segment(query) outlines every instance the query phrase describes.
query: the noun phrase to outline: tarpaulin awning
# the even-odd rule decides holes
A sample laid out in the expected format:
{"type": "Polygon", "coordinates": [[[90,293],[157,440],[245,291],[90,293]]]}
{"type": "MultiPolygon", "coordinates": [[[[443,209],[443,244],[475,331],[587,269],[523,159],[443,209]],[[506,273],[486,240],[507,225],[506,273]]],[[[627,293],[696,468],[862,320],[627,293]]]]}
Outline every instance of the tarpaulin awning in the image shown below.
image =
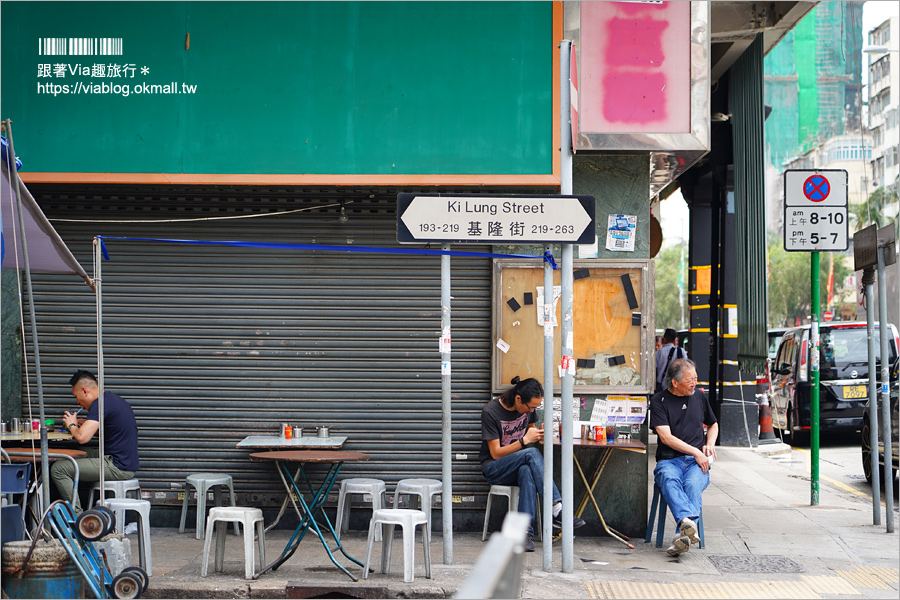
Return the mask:
{"type": "Polygon", "coordinates": [[[83,278],[88,285],[92,285],[92,281],[46,217],[37,203],[17,174],[12,172],[7,161],[8,147],[4,138],[2,156],[2,212],[2,242],[3,248],[2,269],[23,269],[25,265],[16,202],[16,183],[18,182],[22,205],[29,265],[32,272],[75,273],[83,278]]]}

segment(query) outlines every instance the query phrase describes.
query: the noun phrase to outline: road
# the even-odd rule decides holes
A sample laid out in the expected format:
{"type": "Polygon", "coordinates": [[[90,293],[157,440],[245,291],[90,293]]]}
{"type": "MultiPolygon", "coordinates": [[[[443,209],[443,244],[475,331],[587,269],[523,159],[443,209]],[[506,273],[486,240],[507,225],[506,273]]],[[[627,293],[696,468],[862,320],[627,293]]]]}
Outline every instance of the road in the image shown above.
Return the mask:
{"type": "MultiPolygon", "coordinates": [[[[832,434],[823,436],[820,445],[819,462],[820,496],[819,500],[821,505],[828,505],[830,495],[838,489],[851,493],[871,506],[872,500],[872,486],[866,482],[863,472],[859,433],[853,434],[832,434]]],[[[796,469],[798,477],[809,478],[811,455],[809,446],[794,446],[792,453],[771,457],[775,460],[790,465],[796,469]]],[[[895,513],[895,526],[900,527],[900,523],[896,520],[900,503],[898,499],[898,480],[895,478],[893,488],[893,505],[895,513]]],[[[881,500],[884,504],[884,490],[881,489],[881,500]]]]}

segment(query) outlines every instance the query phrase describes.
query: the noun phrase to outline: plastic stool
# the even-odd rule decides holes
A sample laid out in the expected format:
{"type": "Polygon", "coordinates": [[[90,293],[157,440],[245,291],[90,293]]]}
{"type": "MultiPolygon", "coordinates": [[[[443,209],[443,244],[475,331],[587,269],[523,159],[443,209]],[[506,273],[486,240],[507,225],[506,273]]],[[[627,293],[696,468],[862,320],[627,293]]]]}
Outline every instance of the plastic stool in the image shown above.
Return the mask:
{"type": "Polygon", "coordinates": [[[393,504],[394,509],[398,508],[400,494],[417,495],[419,498],[419,502],[421,509],[426,515],[428,520],[427,535],[429,543],[431,539],[432,520],[431,516],[432,498],[433,495],[442,493],[442,482],[434,479],[414,479],[403,479],[398,482],[395,490],[393,504]]]}
{"type": "MultiPolygon", "coordinates": [[[[381,573],[390,573],[391,550],[395,525],[401,525],[403,533],[404,568],[404,582],[409,583],[414,581],[414,555],[415,527],[421,525],[428,528],[428,516],[424,511],[407,509],[382,509],[373,511],[373,516],[370,522],[365,563],[363,573],[363,580],[368,578],[370,560],[376,531],[379,525],[389,527],[383,535],[382,548],[381,573]]],[[[423,541],[426,578],[431,578],[431,565],[429,541],[425,531],[423,531],[423,541]]]]}
{"type": "MultiPolygon", "coordinates": [[[[335,530],[339,535],[348,530],[349,518],[351,503],[347,496],[354,494],[372,494],[372,512],[384,508],[384,496],[386,489],[385,483],[381,480],[368,478],[349,478],[341,481],[336,517],[335,530]]],[[[376,533],[375,541],[382,541],[380,528],[376,533]]]]}
{"type": "MultiPolygon", "coordinates": [[[[229,490],[231,506],[236,506],[232,477],[226,474],[204,473],[187,475],[182,508],[179,533],[184,533],[189,499],[189,486],[193,486],[197,492],[197,510],[195,532],[196,539],[203,539],[206,514],[206,503],[208,489],[213,488],[215,506],[222,506],[221,487],[226,486],[229,490]]],[[[235,535],[241,534],[235,521],[235,535]]]]}
{"type": "Polygon", "coordinates": [[[256,508],[242,507],[214,507],[209,510],[207,519],[201,576],[206,577],[208,570],[208,558],[213,534],[216,534],[215,565],[215,572],[223,571],[225,542],[225,534],[228,522],[238,522],[243,524],[244,538],[245,570],[245,579],[255,579],[254,568],[255,563],[253,543],[254,539],[254,523],[258,540],[260,570],[266,563],[265,554],[264,525],[262,511],[256,508]]]}
{"type": "Polygon", "coordinates": [[[116,531],[123,535],[125,530],[125,517],[126,511],[133,511],[138,513],[138,525],[140,565],[148,576],[152,575],[152,562],[149,519],[150,511],[150,502],[145,500],[139,500],[123,498],[106,499],[105,506],[115,512],[116,526],[116,531]]]}
{"type": "MultiPolygon", "coordinates": [[[[653,526],[657,511],[657,506],[659,506],[659,514],[657,528],[656,548],[662,547],[663,538],[665,530],[665,523],[668,506],[666,500],[662,495],[658,484],[654,482],[654,488],[647,528],[645,536],[645,543],[650,543],[652,536],[653,526]]],[[[702,511],[702,506],[697,524],[700,538],[699,547],[702,550],[705,546],[705,542],[702,511]]]]}
{"type": "MultiPolygon", "coordinates": [[[[104,485],[105,491],[104,498],[106,498],[109,492],[113,492],[113,498],[127,498],[128,492],[136,492],[138,500],[140,498],[141,492],[141,488],[139,480],[135,478],[127,480],[105,480],[104,485]]],[[[92,507],[98,500],[100,496],[100,487],[99,480],[93,484],[90,491],[88,507],[92,507]]]]}
{"type": "MultiPolygon", "coordinates": [[[[518,506],[519,486],[493,485],[492,483],[487,499],[484,522],[482,541],[486,541],[487,537],[489,520],[491,512],[492,500],[492,496],[506,496],[508,499],[508,511],[516,511],[518,506]]],[[[535,515],[536,517],[534,529],[537,538],[540,542],[542,534],[540,497],[537,495],[535,515]]]]}

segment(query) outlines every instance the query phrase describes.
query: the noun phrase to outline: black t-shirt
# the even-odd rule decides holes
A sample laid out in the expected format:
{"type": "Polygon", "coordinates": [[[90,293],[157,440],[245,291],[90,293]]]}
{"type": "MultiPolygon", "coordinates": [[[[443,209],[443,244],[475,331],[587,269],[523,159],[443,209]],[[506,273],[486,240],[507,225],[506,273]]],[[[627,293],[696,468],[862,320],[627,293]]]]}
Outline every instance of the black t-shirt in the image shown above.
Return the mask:
{"type": "MultiPolygon", "coordinates": [[[[138,432],[133,411],[129,404],[122,398],[114,393],[107,391],[104,394],[104,453],[111,457],[116,467],[126,471],[138,471],[140,467],[138,455],[138,432]]],[[[99,398],[90,405],[86,419],[99,422],[99,398]]]]}
{"type": "Polygon", "coordinates": [[[488,445],[488,440],[499,440],[501,446],[505,446],[523,437],[527,427],[536,421],[536,412],[520,413],[516,410],[506,409],[496,397],[488,403],[482,411],[482,442],[479,457],[482,467],[493,460],[488,445]]]}
{"type": "MultiPolygon", "coordinates": [[[[668,389],[653,396],[650,403],[650,419],[649,426],[652,430],[659,426],[668,426],[673,436],[701,450],[706,440],[703,429],[703,424],[710,426],[718,422],[705,394],[698,387],[690,397],[674,395],[668,389]]],[[[658,441],[656,453],[656,461],[685,456],[683,452],[677,451],[658,441]]]]}

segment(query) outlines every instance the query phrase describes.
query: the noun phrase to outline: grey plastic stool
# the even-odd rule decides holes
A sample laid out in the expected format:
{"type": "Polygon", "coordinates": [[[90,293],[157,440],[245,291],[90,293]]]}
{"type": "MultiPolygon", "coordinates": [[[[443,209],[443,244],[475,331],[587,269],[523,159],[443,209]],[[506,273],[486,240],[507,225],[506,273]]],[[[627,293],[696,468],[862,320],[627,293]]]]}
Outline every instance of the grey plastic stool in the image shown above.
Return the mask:
{"type": "MultiPolygon", "coordinates": [[[[494,485],[492,484],[487,498],[483,530],[482,541],[486,541],[487,537],[489,520],[491,512],[492,500],[492,496],[506,496],[508,499],[508,511],[516,511],[518,506],[519,486],[494,485]]],[[[542,538],[542,524],[540,497],[536,496],[536,504],[534,529],[536,537],[540,541],[542,538]]]]}
{"type": "MultiPolygon", "coordinates": [[[[187,475],[180,522],[179,533],[184,533],[190,492],[188,486],[193,486],[197,492],[197,510],[195,532],[196,539],[204,539],[204,525],[206,517],[206,498],[209,488],[213,489],[215,506],[222,506],[221,494],[223,486],[227,486],[230,496],[230,502],[232,507],[236,506],[232,477],[226,474],[206,473],[187,475]]],[[[235,534],[240,536],[240,531],[235,521],[235,534]]]]}
{"type": "Polygon", "coordinates": [[[228,522],[243,523],[244,537],[245,579],[255,579],[254,535],[254,524],[258,541],[260,570],[266,565],[265,552],[265,532],[262,511],[256,508],[242,507],[212,507],[209,512],[207,519],[203,558],[201,572],[201,576],[206,577],[208,570],[208,561],[212,538],[216,534],[215,563],[215,572],[223,571],[224,562],[225,535],[228,522]]]}
{"type": "Polygon", "coordinates": [[[432,520],[431,516],[432,500],[433,495],[442,493],[442,482],[434,479],[421,479],[411,478],[398,481],[394,494],[393,505],[394,509],[398,508],[400,494],[417,495],[419,498],[419,502],[421,509],[426,515],[428,520],[427,529],[428,542],[431,538],[432,520]]]}
{"type": "MultiPolygon", "coordinates": [[[[391,550],[395,525],[400,525],[403,532],[404,570],[404,582],[409,583],[414,581],[414,555],[415,527],[420,525],[428,528],[428,517],[424,511],[407,509],[383,509],[374,511],[369,528],[366,557],[363,572],[363,580],[368,579],[370,560],[376,531],[380,526],[387,527],[387,531],[383,532],[381,569],[381,573],[390,573],[391,550]]],[[[424,552],[425,572],[426,578],[431,578],[431,569],[430,550],[428,537],[424,530],[422,535],[424,552]]]]}
{"type": "MultiPolygon", "coordinates": [[[[339,535],[347,531],[349,522],[349,515],[351,507],[351,502],[348,496],[355,494],[372,494],[372,510],[375,511],[384,508],[384,496],[386,489],[384,481],[370,478],[349,478],[341,481],[336,517],[335,530],[339,535]]],[[[381,541],[381,532],[379,528],[376,533],[375,541],[381,541]]]]}
{"type": "MultiPolygon", "coordinates": [[[[106,479],[104,482],[105,493],[104,498],[112,491],[114,498],[127,498],[129,492],[136,492],[136,499],[140,499],[141,493],[140,483],[138,479],[134,478],[127,480],[112,480],[106,479]]],[[[98,480],[92,486],[90,490],[88,508],[92,507],[99,499],[100,495],[100,484],[98,480]]]]}
{"type": "MultiPolygon", "coordinates": [[[[657,506],[659,506],[659,514],[657,528],[656,548],[662,547],[663,538],[665,530],[665,523],[668,506],[666,500],[662,495],[658,484],[654,482],[654,488],[647,528],[645,535],[645,543],[651,543],[654,522],[657,514],[657,506]]],[[[702,510],[701,506],[699,518],[697,522],[699,542],[699,548],[704,550],[705,544],[702,510]]]]}
{"type": "Polygon", "coordinates": [[[124,534],[125,530],[125,519],[126,511],[133,511],[138,513],[138,524],[139,546],[140,566],[146,572],[148,576],[152,575],[152,562],[149,519],[150,511],[150,502],[145,500],[138,500],[126,498],[113,498],[105,501],[105,506],[115,513],[117,533],[124,534]]]}

